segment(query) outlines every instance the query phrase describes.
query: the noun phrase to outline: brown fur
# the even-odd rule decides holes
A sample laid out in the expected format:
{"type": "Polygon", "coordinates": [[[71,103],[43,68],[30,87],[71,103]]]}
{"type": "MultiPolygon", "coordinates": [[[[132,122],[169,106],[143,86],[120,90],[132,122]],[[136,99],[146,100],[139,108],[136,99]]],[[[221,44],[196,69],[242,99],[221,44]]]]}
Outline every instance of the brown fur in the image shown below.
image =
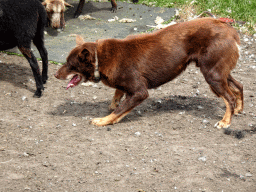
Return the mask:
{"type": "Polygon", "coordinates": [[[101,80],[105,85],[117,89],[110,108],[115,110],[107,117],[94,119],[91,123],[101,126],[118,122],[135,107],[148,97],[148,93],[147,89],[155,88],[174,79],[185,70],[188,65],[193,61],[200,69],[204,76],[206,81],[215,94],[223,99],[226,104],[226,112],[222,120],[218,122],[218,128],[226,127],[230,126],[232,115],[243,111],[243,86],[234,79],[229,73],[235,66],[239,57],[239,52],[238,45],[240,45],[239,37],[235,29],[223,22],[212,18],[204,18],[177,24],[160,30],[151,34],[146,34],[130,36],[122,40],[118,39],[111,39],[99,40],[95,43],[84,43],[81,37],[77,37],[77,47],[72,50],[67,58],[67,63],[60,68],[55,74],[56,78],[65,79],[70,75],[78,74],[85,81],[95,81],[94,71],[95,69],[95,51],[97,51],[99,69],[101,80]],[[125,95],[124,101],[118,105],[123,95],[125,95]]]}

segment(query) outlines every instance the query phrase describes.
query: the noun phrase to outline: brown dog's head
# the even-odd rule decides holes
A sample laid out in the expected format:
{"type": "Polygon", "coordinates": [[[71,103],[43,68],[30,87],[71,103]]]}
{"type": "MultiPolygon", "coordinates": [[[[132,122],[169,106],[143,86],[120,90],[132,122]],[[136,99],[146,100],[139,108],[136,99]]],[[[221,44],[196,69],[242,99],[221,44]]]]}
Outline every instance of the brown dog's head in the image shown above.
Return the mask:
{"type": "Polygon", "coordinates": [[[67,58],[67,62],[56,72],[55,77],[62,80],[71,79],[67,87],[68,90],[68,88],[77,86],[80,82],[92,81],[97,82],[99,79],[99,74],[97,70],[97,55],[95,58],[95,54],[97,54],[96,49],[96,43],[85,43],[82,37],[78,36],[77,35],[76,40],[77,46],[72,50],[67,58]]]}
{"type": "Polygon", "coordinates": [[[57,29],[61,28],[62,30],[65,26],[65,24],[64,15],[65,7],[67,6],[71,7],[72,6],[64,1],[66,0],[46,0],[43,2],[42,3],[46,10],[51,27],[57,29]]]}

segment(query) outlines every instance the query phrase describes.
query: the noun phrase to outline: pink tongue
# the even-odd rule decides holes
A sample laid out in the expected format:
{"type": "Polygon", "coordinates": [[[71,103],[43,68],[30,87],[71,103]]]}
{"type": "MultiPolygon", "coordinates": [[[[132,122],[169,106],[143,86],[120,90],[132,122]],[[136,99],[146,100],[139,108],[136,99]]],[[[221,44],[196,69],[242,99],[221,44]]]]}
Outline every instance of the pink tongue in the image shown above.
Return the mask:
{"type": "Polygon", "coordinates": [[[78,83],[80,80],[79,76],[78,75],[74,75],[70,82],[69,81],[68,85],[66,89],[69,89],[71,87],[75,87],[78,83]]]}

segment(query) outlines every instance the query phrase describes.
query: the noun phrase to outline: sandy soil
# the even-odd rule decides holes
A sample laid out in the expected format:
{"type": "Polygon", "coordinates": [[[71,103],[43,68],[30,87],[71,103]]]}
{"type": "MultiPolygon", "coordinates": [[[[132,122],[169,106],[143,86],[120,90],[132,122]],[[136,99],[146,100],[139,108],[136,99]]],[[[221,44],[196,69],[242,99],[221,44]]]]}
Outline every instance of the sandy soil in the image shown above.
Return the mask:
{"type": "Polygon", "coordinates": [[[65,90],[67,83],[56,79],[53,75],[60,66],[49,64],[49,79],[41,99],[32,98],[35,90],[35,84],[30,67],[25,58],[0,53],[0,180],[0,191],[78,191],[99,192],[122,191],[126,192],[135,191],[145,192],[196,191],[232,192],[237,191],[251,192],[256,191],[256,115],[256,62],[255,57],[256,53],[255,44],[256,38],[243,37],[242,57],[232,75],[244,85],[245,107],[244,114],[233,117],[231,129],[225,131],[214,128],[214,124],[224,116],[225,104],[210,91],[207,84],[198,69],[192,65],[183,74],[173,81],[155,90],[150,90],[150,98],[136,108],[118,124],[102,127],[97,127],[90,124],[91,119],[109,114],[108,107],[111,101],[114,91],[100,83],[81,85],[73,89],[65,90]]]}

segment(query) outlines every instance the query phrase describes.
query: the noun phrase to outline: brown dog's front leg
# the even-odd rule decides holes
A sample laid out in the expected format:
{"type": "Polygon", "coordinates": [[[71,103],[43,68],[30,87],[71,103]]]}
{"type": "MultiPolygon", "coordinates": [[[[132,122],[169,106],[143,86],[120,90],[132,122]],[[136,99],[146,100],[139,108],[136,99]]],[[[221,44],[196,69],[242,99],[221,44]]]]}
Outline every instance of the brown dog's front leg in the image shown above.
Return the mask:
{"type": "Polygon", "coordinates": [[[109,107],[109,110],[113,110],[117,108],[119,105],[122,98],[124,94],[123,91],[116,89],[115,94],[109,107]]]}
{"type": "Polygon", "coordinates": [[[125,116],[135,107],[141,103],[148,97],[148,93],[147,90],[141,90],[132,95],[126,94],[126,97],[124,101],[109,115],[105,117],[101,118],[96,118],[92,120],[92,124],[99,126],[104,126],[109,124],[113,124],[118,122],[125,116]]]}

